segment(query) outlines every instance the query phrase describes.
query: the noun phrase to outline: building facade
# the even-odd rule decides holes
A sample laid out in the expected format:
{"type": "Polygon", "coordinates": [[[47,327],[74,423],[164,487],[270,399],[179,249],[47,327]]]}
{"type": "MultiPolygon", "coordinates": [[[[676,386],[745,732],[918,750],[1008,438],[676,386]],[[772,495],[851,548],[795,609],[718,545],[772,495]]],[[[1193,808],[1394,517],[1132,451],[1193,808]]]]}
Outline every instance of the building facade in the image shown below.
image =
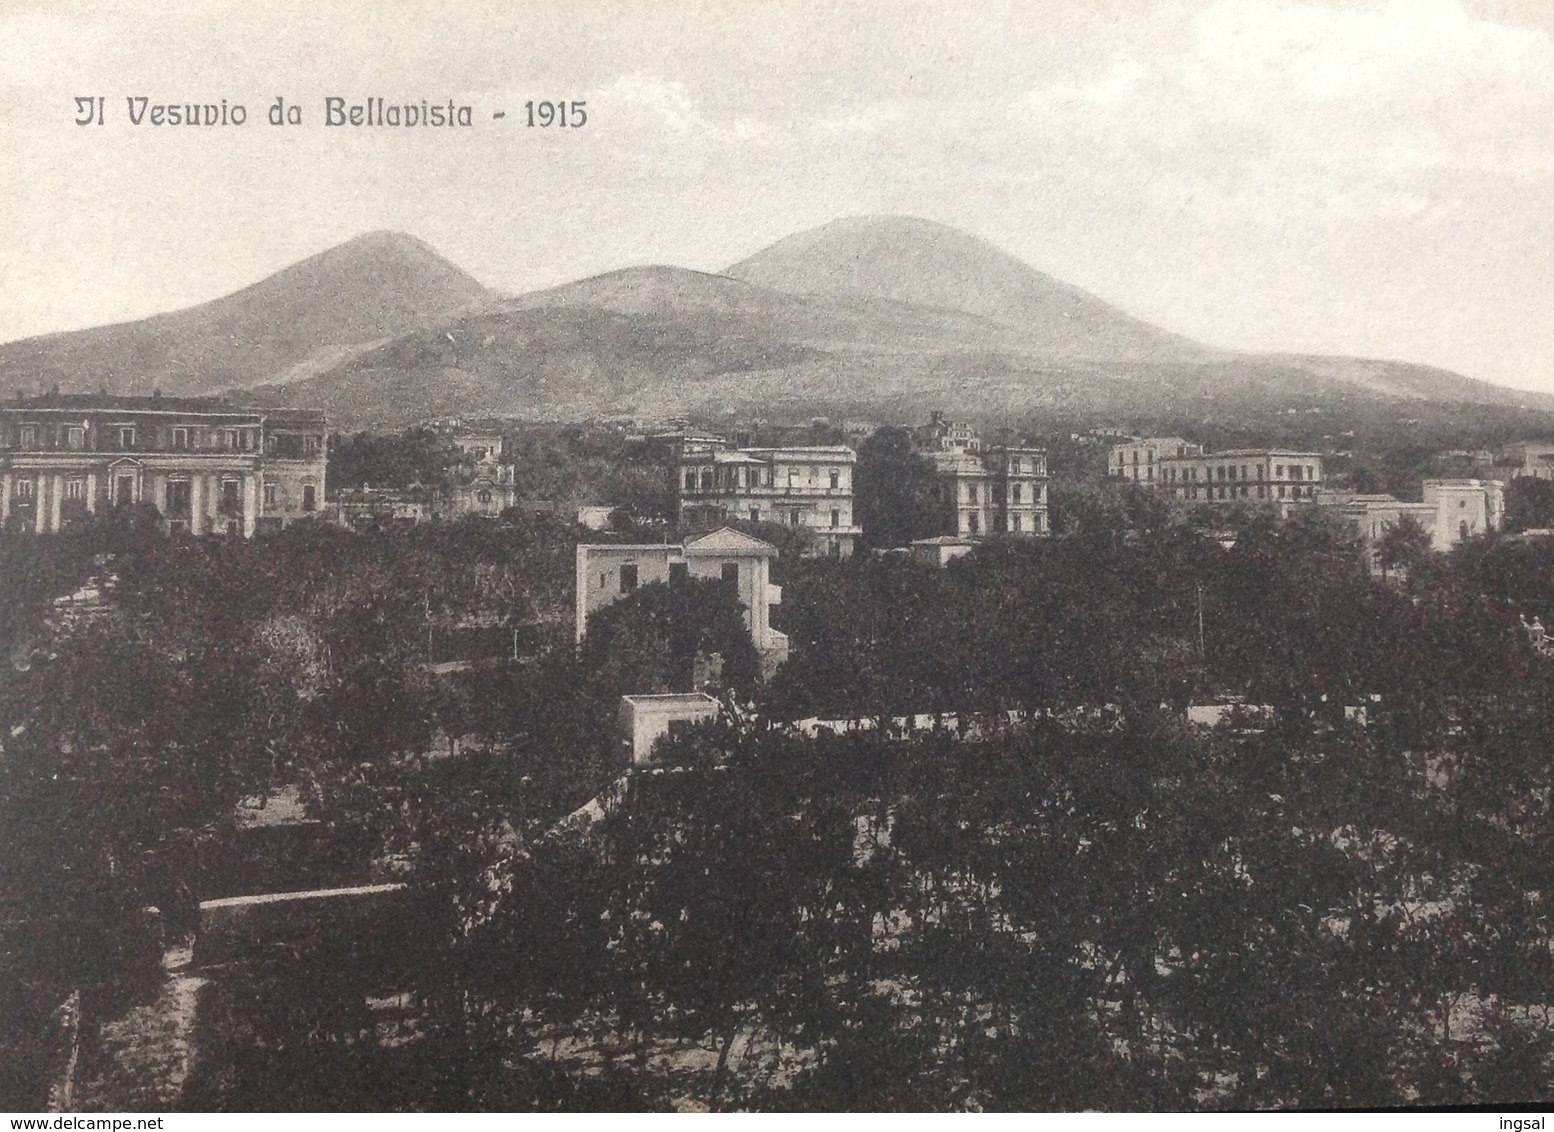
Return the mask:
{"type": "Polygon", "coordinates": [[[1157,458],[1154,485],[1177,501],[1201,504],[1239,502],[1282,504],[1314,502],[1323,485],[1323,460],[1319,453],[1277,449],[1241,449],[1209,454],[1203,453],[1157,458]]]}
{"type": "Polygon", "coordinates": [[[1039,536],[1048,534],[1046,451],[1037,448],[996,446],[978,450],[943,451],[930,453],[939,482],[940,528],[946,533],[962,538],[980,538],[988,535],[1039,536]]]}
{"type": "Polygon", "coordinates": [[[116,507],[149,504],[157,509],[168,532],[251,535],[320,513],[324,507],[327,423],[321,411],[242,408],[218,399],[64,394],[54,394],[0,405],[0,527],[46,534],[116,507]]]}
{"type": "Polygon", "coordinates": [[[1157,467],[1162,459],[1195,456],[1203,454],[1202,446],[1179,437],[1151,437],[1132,439],[1110,447],[1108,458],[1108,477],[1152,486],[1156,482],[1157,467]]]}
{"type": "Polygon", "coordinates": [[[1372,568],[1380,570],[1377,548],[1387,532],[1406,518],[1411,519],[1429,536],[1432,550],[1446,551],[1466,540],[1502,528],[1504,516],[1503,486],[1499,481],[1472,479],[1432,479],[1423,482],[1421,503],[1401,501],[1390,495],[1341,492],[1322,492],[1318,497],[1318,503],[1335,511],[1353,524],[1370,553],[1372,568]]]}
{"type": "Polygon", "coordinates": [[[634,592],[640,586],[655,582],[670,584],[687,577],[725,581],[734,585],[754,646],[762,658],[763,674],[769,676],[788,657],[788,637],[771,626],[771,608],[781,602],[781,589],[770,582],[770,564],[779,552],[770,544],[727,527],[683,544],[580,544],[576,552],[576,642],[582,643],[590,614],[634,592]]]}
{"type": "Polygon", "coordinates": [[[862,531],[854,522],[854,472],[857,454],[846,446],[815,446],[772,448],[733,448],[706,442],[683,445],[673,471],[677,519],[692,526],[730,520],[771,523],[805,530],[812,536],[817,554],[846,558],[852,555],[862,531]]]}

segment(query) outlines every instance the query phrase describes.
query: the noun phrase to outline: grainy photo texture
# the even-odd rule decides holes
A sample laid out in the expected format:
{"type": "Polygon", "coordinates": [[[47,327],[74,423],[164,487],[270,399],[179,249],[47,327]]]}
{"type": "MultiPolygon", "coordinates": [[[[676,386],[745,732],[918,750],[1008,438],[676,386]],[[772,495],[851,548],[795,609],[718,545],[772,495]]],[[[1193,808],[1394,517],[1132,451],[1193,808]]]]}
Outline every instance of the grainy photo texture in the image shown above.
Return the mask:
{"type": "Polygon", "coordinates": [[[1540,0],[435,0],[431,3],[7,0],[0,33],[0,1108],[29,1113],[276,1111],[1196,1111],[1523,1105],[1550,1100],[1554,1051],[1554,9],[1540,0]]]}

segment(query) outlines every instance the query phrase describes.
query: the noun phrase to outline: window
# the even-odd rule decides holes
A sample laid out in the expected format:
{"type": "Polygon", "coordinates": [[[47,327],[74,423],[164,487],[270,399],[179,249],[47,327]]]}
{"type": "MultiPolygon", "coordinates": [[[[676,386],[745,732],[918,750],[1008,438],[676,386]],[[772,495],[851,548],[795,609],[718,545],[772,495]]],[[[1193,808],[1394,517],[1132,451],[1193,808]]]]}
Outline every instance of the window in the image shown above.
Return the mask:
{"type": "Polygon", "coordinates": [[[1286,487],[1282,484],[1278,486],[1278,497],[1282,499],[1286,497],[1286,487]]]}
{"type": "Polygon", "coordinates": [[[303,449],[303,454],[310,457],[318,454],[320,446],[319,439],[316,435],[308,435],[303,437],[302,445],[303,449]]]}
{"type": "Polygon", "coordinates": [[[18,479],[15,484],[15,497],[18,502],[25,503],[30,502],[34,497],[34,481],[30,479],[18,479]]]}
{"type": "Polygon", "coordinates": [[[713,469],[702,469],[700,476],[700,485],[702,491],[711,491],[713,488],[713,469]]]}
{"type": "Polygon", "coordinates": [[[1468,538],[1469,534],[1469,525],[1465,520],[1459,523],[1459,537],[1464,540],[1468,538]]]}
{"type": "Polygon", "coordinates": [[[840,511],[833,509],[830,514],[831,518],[830,526],[835,528],[840,526],[840,511]]]}
{"type": "Polygon", "coordinates": [[[268,481],[263,484],[263,505],[268,511],[276,508],[278,500],[278,493],[277,484],[273,482],[268,481]]]}
{"type": "Polygon", "coordinates": [[[22,449],[33,449],[37,448],[37,431],[35,426],[26,425],[21,427],[19,444],[22,449]]]}
{"type": "Polygon", "coordinates": [[[668,575],[671,586],[684,583],[688,578],[688,565],[684,562],[671,562],[669,566],[668,575]]]}
{"type": "Polygon", "coordinates": [[[303,486],[302,493],[302,510],[305,512],[313,512],[316,508],[316,489],[315,485],[308,484],[303,486]]]}
{"type": "Polygon", "coordinates": [[[1022,517],[1018,515],[1012,516],[1012,530],[1019,533],[1022,529],[1022,517]]]}
{"type": "Polygon", "coordinates": [[[973,512],[967,512],[967,524],[969,533],[974,534],[978,534],[980,530],[979,514],[973,512]]]}
{"type": "Polygon", "coordinates": [[[175,427],[172,431],[172,444],[174,449],[179,451],[188,450],[190,446],[190,440],[189,429],[185,427],[175,427]]]}
{"type": "Polygon", "coordinates": [[[80,501],[84,496],[84,481],[80,479],[72,479],[66,482],[65,499],[72,501],[80,501]]]}
{"type": "Polygon", "coordinates": [[[723,581],[738,585],[740,568],[738,562],[726,562],[721,564],[720,574],[723,581]]]}
{"type": "Polygon", "coordinates": [[[800,509],[795,508],[790,511],[790,526],[795,527],[799,527],[801,520],[801,513],[800,509]]]}
{"type": "Polygon", "coordinates": [[[192,487],[189,480],[175,480],[167,484],[166,504],[169,515],[187,516],[191,510],[192,494],[192,487]]]}
{"type": "Polygon", "coordinates": [[[974,483],[968,485],[968,501],[974,504],[978,502],[978,486],[974,483]]]}
{"type": "Polygon", "coordinates": [[[66,445],[69,449],[78,451],[84,448],[85,430],[82,426],[71,426],[66,429],[66,445]]]}
{"type": "Polygon", "coordinates": [[[1276,465],[1276,478],[1282,478],[1285,476],[1285,465],[1276,465]]]}
{"type": "Polygon", "coordinates": [[[133,502],[135,481],[133,475],[121,475],[115,478],[114,501],[116,505],[127,505],[133,502]]]}
{"type": "Polygon", "coordinates": [[[761,512],[759,507],[752,507],[750,510],[750,521],[753,523],[759,523],[761,520],[761,512]]]}
{"type": "Polygon", "coordinates": [[[836,469],[832,469],[829,473],[829,486],[831,490],[837,490],[840,486],[840,472],[836,469]]]}
{"type": "Polygon", "coordinates": [[[696,490],[697,484],[697,474],[695,469],[686,469],[684,473],[684,488],[688,491],[692,491],[696,490]]]}
{"type": "Polygon", "coordinates": [[[132,450],[135,446],[135,428],[126,426],[118,428],[117,433],[117,443],[120,450],[132,450]]]}
{"type": "Polygon", "coordinates": [[[221,510],[228,513],[235,512],[241,508],[241,485],[239,481],[228,479],[221,482],[221,510]]]}
{"type": "Polygon", "coordinates": [[[637,589],[639,580],[638,566],[634,564],[621,565],[619,572],[619,588],[621,593],[627,593],[637,589]]]}
{"type": "Polygon", "coordinates": [[[489,504],[492,499],[492,493],[488,489],[483,489],[478,492],[478,501],[482,504],[489,504]]]}

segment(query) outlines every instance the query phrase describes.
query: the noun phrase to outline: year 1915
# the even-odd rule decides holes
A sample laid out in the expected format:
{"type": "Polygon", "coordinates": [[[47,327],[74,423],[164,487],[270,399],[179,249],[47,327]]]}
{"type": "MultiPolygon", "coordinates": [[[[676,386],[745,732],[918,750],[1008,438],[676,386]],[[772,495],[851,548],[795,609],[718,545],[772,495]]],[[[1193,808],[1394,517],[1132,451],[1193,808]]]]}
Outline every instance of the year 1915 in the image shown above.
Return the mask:
{"type": "Polygon", "coordinates": [[[583,128],[588,120],[584,101],[577,100],[572,102],[530,101],[525,104],[527,116],[527,127],[583,128]]]}

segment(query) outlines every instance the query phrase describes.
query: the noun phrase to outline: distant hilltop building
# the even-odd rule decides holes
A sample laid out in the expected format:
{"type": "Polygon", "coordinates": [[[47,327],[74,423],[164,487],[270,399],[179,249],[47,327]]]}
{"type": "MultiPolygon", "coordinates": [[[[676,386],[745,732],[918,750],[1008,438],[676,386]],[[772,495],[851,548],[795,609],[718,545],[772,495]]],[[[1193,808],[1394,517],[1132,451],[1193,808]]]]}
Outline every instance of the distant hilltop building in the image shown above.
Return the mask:
{"type": "Polygon", "coordinates": [[[1554,481],[1554,442],[1517,442],[1501,450],[1499,464],[1512,478],[1527,477],[1554,481]]]}
{"type": "Polygon", "coordinates": [[[1215,453],[1198,453],[1158,457],[1152,484],[1175,500],[1190,503],[1246,502],[1270,504],[1315,502],[1324,482],[1322,456],[1317,452],[1271,449],[1238,449],[1215,453]]]}
{"type": "Polygon", "coordinates": [[[671,584],[686,578],[722,580],[732,585],[745,613],[745,622],[762,663],[763,675],[769,676],[788,658],[789,638],[771,626],[770,609],[781,602],[781,588],[770,582],[770,562],[779,555],[776,547],[728,527],[681,544],[580,544],[576,551],[576,640],[580,644],[586,634],[588,615],[634,592],[640,586],[655,582],[671,584]]]}
{"type": "Polygon", "coordinates": [[[1031,537],[1048,534],[1046,450],[1016,445],[986,445],[972,425],[947,420],[942,413],[934,412],[928,424],[917,431],[918,444],[932,461],[939,481],[940,527],[944,534],[961,539],[974,539],[997,534],[1031,537]]]}
{"type": "Polygon", "coordinates": [[[807,446],[772,448],[732,448],[719,438],[682,439],[673,473],[677,516],[683,523],[704,524],[733,520],[771,523],[807,531],[813,537],[816,554],[846,558],[853,554],[862,529],[855,524],[853,474],[857,457],[853,449],[843,446],[807,446]]]}
{"type": "Polygon", "coordinates": [[[1132,438],[1110,448],[1108,458],[1108,476],[1152,486],[1156,479],[1156,469],[1161,459],[1202,455],[1203,446],[1178,437],[1132,438]]]}
{"type": "Polygon", "coordinates": [[[154,505],[169,533],[252,535],[310,517],[322,509],[325,489],[327,421],[315,410],[244,408],[215,398],[54,394],[0,404],[0,523],[5,529],[49,533],[115,508],[143,504],[154,505]]]}

